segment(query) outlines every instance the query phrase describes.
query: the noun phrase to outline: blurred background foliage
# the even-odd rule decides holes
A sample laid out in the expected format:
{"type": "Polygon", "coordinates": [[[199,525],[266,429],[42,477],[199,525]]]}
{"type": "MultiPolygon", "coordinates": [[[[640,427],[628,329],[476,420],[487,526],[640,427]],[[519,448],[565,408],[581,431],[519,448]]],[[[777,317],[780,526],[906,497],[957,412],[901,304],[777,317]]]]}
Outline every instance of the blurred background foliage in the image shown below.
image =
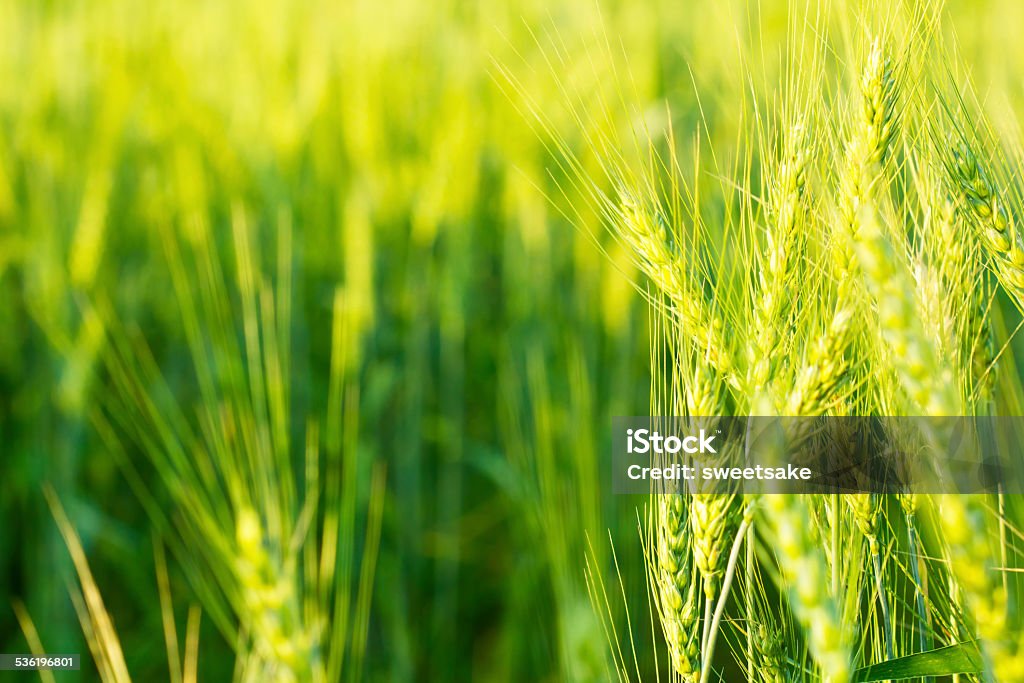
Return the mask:
{"type": "MultiPolygon", "coordinates": [[[[327,389],[335,290],[345,301],[349,372],[359,390],[358,452],[387,468],[382,530],[362,677],[368,680],[606,680],[606,634],[588,592],[605,583],[609,611],[620,617],[623,603],[647,605],[636,501],[610,496],[607,465],[609,417],[649,411],[648,317],[628,254],[604,233],[586,198],[564,191],[554,133],[600,175],[589,140],[642,123],[657,140],[672,125],[685,160],[698,146],[715,159],[692,184],[718,183],[736,168],[745,98],[773,98],[787,23],[801,3],[550,0],[444,0],[256,1],[0,0],[0,567],[0,652],[27,650],[10,604],[24,601],[49,652],[87,652],[66,588],[72,565],[41,491],[51,483],[80,535],[137,680],[167,680],[150,521],[94,425],[93,412],[113,389],[102,362],[109,340],[103,305],[144,337],[185,413],[198,395],[160,231],[209,232],[226,271],[234,269],[230,217],[239,206],[251,222],[258,257],[271,272],[283,224],[292,234],[291,392],[298,407],[319,405],[327,389]],[[552,130],[533,129],[529,103],[541,106],[552,130]],[[518,89],[496,77],[497,64],[517,76],[518,89]],[[575,119],[566,105],[606,115],[575,119]]],[[[1024,8],[1013,0],[959,1],[948,12],[983,93],[991,83],[1019,104],[1024,49],[1014,34],[1024,8]]],[[[207,622],[200,643],[200,678],[228,681],[233,665],[230,644],[207,622]]],[[[653,630],[642,609],[632,623],[642,673],[653,673],[653,630]]],[[[171,579],[180,621],[197,597],[172,560],[171,579]]],[[[167,500],[139,452],[127,449],[160,500],[167,500]]],[[[66,680],[93,680],[89,667],[66,680]]]]}

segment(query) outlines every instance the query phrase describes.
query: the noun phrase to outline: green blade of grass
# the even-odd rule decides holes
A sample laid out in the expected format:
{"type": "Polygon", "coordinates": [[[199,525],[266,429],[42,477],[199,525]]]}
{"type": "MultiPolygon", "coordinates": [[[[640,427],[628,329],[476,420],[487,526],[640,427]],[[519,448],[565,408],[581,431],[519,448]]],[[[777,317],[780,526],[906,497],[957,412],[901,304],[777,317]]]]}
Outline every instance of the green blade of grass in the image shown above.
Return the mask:
{"type": "Polygon", "coordinates": [[[864,667],[855,672],[854,679],[855,683],[872,683],[878,681],[901,680],[920,677],[980,673],[983,668],[983,662],[975,640],[953,645],[911,655],[864,667]]]}

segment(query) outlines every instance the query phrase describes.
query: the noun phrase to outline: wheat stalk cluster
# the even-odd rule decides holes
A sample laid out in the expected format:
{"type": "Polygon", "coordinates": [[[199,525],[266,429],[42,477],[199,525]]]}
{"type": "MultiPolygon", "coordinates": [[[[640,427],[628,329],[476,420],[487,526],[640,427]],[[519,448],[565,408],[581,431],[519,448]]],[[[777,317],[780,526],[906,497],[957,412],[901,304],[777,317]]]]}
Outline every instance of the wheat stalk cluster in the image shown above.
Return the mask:
{"type": "MultiPolygon", "coordinates": [[[[617,190],[593,192],[607,221],[632,254],[659,323],[652,405],[703,425],[722,415],[835,416],[970,416],[1012,411],[1016,399],[999,397],[1002,368],[995,347],[1013,337],[1005,319],[1024,306],[1024,257],[1017,225],[1024,210],[1014,164],[962,82],[932,76],[931,63],[953,60],[929,26],[930,9],[883,12],[876,25],[858,21],[853,42],[838,49],[820,24],[790,43],[783,90],[771,92],[749,124],[754,170],[741,152],[733,171],[700,168],[687,176],[671,129],[658,141],[646,130],[638,136],[649,150],[631,162],[625,153],[603,156],[617,190]],[[844,76],[835,87],[814,79],[813,72],[841,49],[844,76]],[[732,178],[710,190],[704,173],[732,178]],[[717,193],[718,203],[697,199],[701,192],[717,193]]],[[[944,647],[968,659],[932,671],[964,680],[1024,681],[1018,607],[1003,564],[1016,558],[1005,534],[1002,495],[746,495],[653,491],[648,525],[650,580],[671,668],[682,681],[746,680],[847,682],[867,679],[871,665],[889,662],[912,667],[916,656],[944,647]]],[[[917,437],[933,444],[951,437],[938,426],[923,437],[894,431],[891,442],[910,448],[917,437]]],[[[790,446],[799,447],[811,434],[786,433],[790,446]]]]}

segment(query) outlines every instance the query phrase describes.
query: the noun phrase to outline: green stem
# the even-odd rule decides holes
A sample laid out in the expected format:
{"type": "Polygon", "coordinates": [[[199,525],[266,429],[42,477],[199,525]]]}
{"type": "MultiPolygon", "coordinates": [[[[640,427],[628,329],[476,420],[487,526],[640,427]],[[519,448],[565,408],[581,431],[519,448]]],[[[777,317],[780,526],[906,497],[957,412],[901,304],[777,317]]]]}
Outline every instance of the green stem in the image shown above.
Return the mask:
{"type": "MultiPolygon", "coordinates": [[[[1000,553],[1001,565],[1004,569],[1000,572],[1002,576],[1003,590],[1009,600],[1010,596],[1009,573],[1005,568],[1009,567],[1007,552],[1007,527],[1005,505],[1005,496],[1003,485],[999,484],[997,492],[997,502],[999,518],[1000,553]]],[[[1011,599],[1010,601],[1011,605],[1015,604],[1011,599]]]]}
{"type": "Polygon", "coordinates": [[[752,519],[752,504],[749,504],[744,513],[743,520],[737,531],[731,550],[719,597],[715,609],[706,646],[703,650],[700,683],[708,683],[714,651],[720,624],[734,576],[740,548],[746,537],[746,531],[750,526],[752,519]]]}
{"type": "Polygon", "coordinates": [[[840,538],[839,517],[839,509],[840,499],[839,494],[832,494],[831,499],[832,510],[833,516],[831,528],[831,572],[832,594],[835,599],[839,594],[839,562],[838,558],[840,538]]]}
{"type": "Polygon", "coordinates": [[[918,619],[920,626],[918,641],[922,652],[926,652],[932,648],[931,640],[928,636],[930,627],[928,621],[928,609],[925,604],[925,585],[921,578],[921,556],[918,550],[918,535],[912,514],[907,514],[906,519],[906,533],[907,543],[910,547],[910,576],[913,581],[913,591],[914,603],[918,609],[918,619]]]}
{"type": "MultiPolygon", "coordinates": [[[[712,601],[707,597],[708,593],[704,590],[704,611],[703,626],[701,642],[701,652],[705,651],[707,647],[710,632],[712,613],[712,601]]],[[[705,585],[707,580],[705,579],[705,585]]]]}
{"type": "Polygon", "coordinates": [[[746,559],[744,569],[745,609],[747,676],[747,682],[752,683],[754,679],[754,661],[752,627],[753,623],[753,596],[754,542],[753,525],[749,524],[746,531],[746,559]]]}
{"type": "Polygon", "coordinates": [[[880,557],[876,547],[872,551],[872,560],[874,569],[876,589],[879,603],[881,608],[883,624],[883,636],[885,645],[887,661],[894,658],[893,647],[892,629],[887,600],[884,589],[882,578],[882,571],[880,557]]]}

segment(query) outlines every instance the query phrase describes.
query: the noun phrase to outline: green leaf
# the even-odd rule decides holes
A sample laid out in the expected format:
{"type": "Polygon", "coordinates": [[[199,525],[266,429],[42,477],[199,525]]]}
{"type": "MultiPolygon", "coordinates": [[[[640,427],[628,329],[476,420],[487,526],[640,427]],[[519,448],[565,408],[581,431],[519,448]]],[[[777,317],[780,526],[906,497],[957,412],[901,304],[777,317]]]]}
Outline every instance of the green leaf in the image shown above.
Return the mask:
{"type": "Polygon", "coordinates": [[[854,673],[854,683],[871,683],[879,681],[901,680],[915,677],[936,676],[969,673],[978,673],[982,671],[982,658],[975,640],[961,643],[864,667],[854,673]]]}

